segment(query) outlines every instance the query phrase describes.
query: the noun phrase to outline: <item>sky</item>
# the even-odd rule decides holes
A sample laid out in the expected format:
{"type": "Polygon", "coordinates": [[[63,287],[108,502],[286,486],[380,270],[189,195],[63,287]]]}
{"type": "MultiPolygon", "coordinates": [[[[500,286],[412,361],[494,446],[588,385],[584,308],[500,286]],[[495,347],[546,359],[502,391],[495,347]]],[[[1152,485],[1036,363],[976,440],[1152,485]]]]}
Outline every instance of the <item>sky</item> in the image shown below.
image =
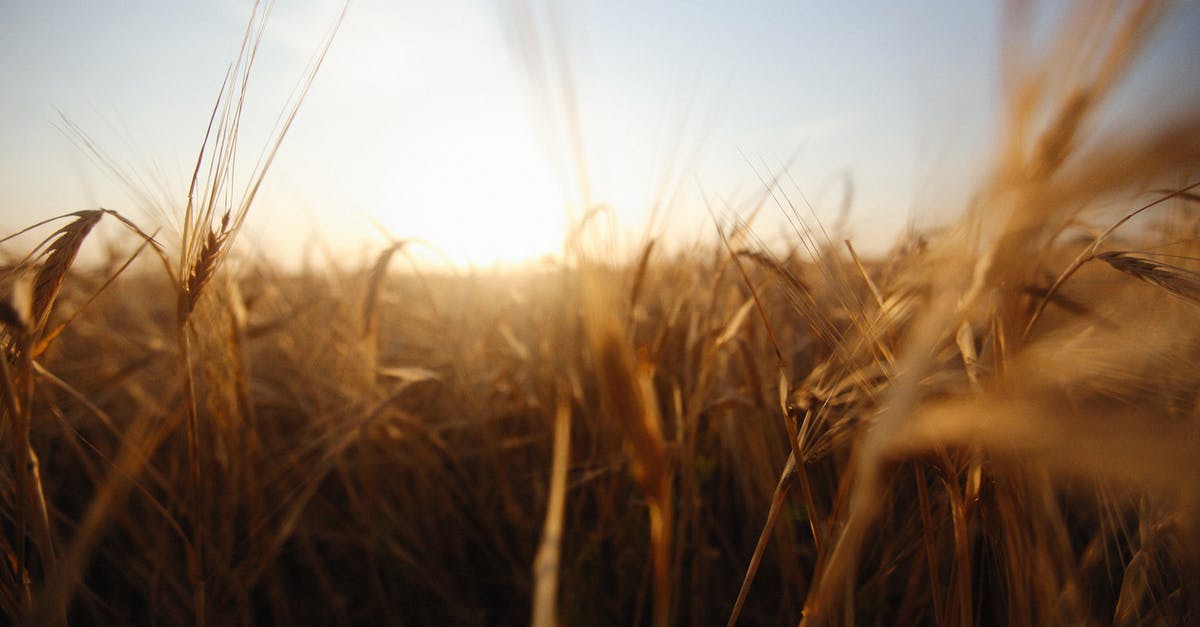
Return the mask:
{"type": "MultiPolygon", "coordinates": [[[[963,204],[986,156],[998,112],[1001,5],[944,0],[910,2],[612,0],[605,2],[532,3],[545,43],[556,33],[570,78],[592,204],[604,206],[602,226],[633,249],[651,235],[678,249],[714,239],[713,216],[748,215],[769,173],[790,162],[784,189],[825,225],[845,224],[843,234],[869,250],[881,250],[907,225],[934,223],[963,204]],[[670,208],[651,220],[649,209],[665,191],[675,190],[670,208]]],[[[464,268],[520,263],[561,252],[564,231],[585,211],[561,142],[547,141],[548,119],[568,109],[545,94],[562,94],[562,80],[542,92],[521,48],[513,5],[493,0],[354,0],[254,206],[241,244],[283,264],[369,258],[392,237],[427,241],[429,256],[464,268]]],[[[0,7],[0,229],[5,234],[55,214],[104,206],[150,226],[181,209],[193,163],[226,67],[235,57],[252,3],[248,0],[64,0],[57,2],[9,2],[0,7]],[[115,181],[64,130],[64,118],[83,131],[160,203],[148,208],[115,181]]],[[[250,84],[241,144],[248,163],[266,144],[274,121],[343,5],[335,0],[284,0],[275,4],[250,84]]],[[[1181,104],[1200,101],[1195,64],[1200,11],[1192,2],[1164,27],[1164,43],[1148,55],[1158,78],[1181,104]]],[[[785,207],[768,204],[754,222],[755,233],[771,244],[794,242],[785,207]]]]}

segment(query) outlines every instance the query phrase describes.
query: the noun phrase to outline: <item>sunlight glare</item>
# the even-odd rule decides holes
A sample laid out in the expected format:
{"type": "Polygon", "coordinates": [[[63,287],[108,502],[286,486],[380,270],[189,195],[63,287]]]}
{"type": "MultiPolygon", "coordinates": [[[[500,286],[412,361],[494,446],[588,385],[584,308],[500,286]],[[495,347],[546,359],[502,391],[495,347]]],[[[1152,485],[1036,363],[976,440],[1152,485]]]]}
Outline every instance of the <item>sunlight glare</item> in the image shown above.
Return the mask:
{"type": "Polygon", "coordinates": [[[378,174],[364,185],[356,204],[394,237],[429,243],[410,249],[424,264],[476,268],[522,264],[560,255],[567,220],[560,179],[552,168],[531,112],[522,77],[514,65],[493,16],[468,3],[447,3],[425,21],[413,39],[367,30],[351,42],[341,79],[348,85],[380,85],[394,94],[388,105],[368,109],[367,119],[377,129],[371,151],[353,156],[378,174]],[[350,63],[350,59],[404,59],[399,65],[366,62],[350,63]]]}
{"type": "Polygon", "coordinates": [[[402,239],[410,237],[427,242],[432,251],[418,245],[413,252],[432,266],[450,264],[459,268],[525,264],[560,255],[567,216],[553,176],[534,139],[516,131],[519,125],[488,124],[478,128],[465,126],[443,136],[439,146],[422,161],[402,161],[393,166],[392,184],[382,190],[375,217],[391,234],[402,239]]]}

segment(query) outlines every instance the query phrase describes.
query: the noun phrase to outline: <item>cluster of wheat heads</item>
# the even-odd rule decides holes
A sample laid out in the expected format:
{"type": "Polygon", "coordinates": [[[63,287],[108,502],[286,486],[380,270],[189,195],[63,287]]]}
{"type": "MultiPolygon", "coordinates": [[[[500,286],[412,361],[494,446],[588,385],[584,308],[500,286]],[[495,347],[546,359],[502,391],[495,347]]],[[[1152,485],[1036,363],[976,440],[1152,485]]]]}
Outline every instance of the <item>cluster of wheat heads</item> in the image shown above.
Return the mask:
{"type": "MultiPolygon", "coordinates": [[[[1007,118],[993,172],[959,225],[910,243],[875,268],[844,264],[830,254],[821,263],[825,275],[842,284],[860,282],[860,289],[841,289],[833,309],[804,306],[824,329],[827,356],[792,390],[786,408],[791,452],[768,521],[796,485],[806,506],[818,557],[801,624],[851,624],[884,618],[890,624],[1191,624],[1200,619],[1200,398],[1195,206],[1200,120],[1193,108],[1139,136],[1092,137],[1094,123],[1166,9],[1160,2],[1105,3],[1106,19],[1096,20],[1091,4],[1078,3],[1064,20],[1054,57],[1008,67],[1007,118]],[[1102,206],[1115,200],[1128,208],[1104,229],[1102,206]],[[1127,223],[1147,211],[1160,211],[1156,225],[1131,228],[1127,223]]],[[[754,576],[753,562],[730,623],[734,623],[754,576]]]]}
{"type": "MultiPolygon", "coordinates": [[[[139,475],[162,479],[149,465],[155,452],[182,426],[187,441],[185,507],[151,496],[152,502],[173,532],[171,539],[186,555],[192,615],[196,624],[206,624],[206,593],[209,517],[203,480],[208,454],[197,407],[208,400],[197,384],[194,338],[201,333],[193,322],[203,296],[225,260],[266,173],[327,50],[327,39],[278,121],[273,141],[265,148],[242,191],[234,190],[240,125],[251,69],[272,7],[270,2],[255,3],[237,56],[228,69],[197,157],[179,224],[178,253],[174,260],[165,245],[116,211],[101,209],[78,212],[31,226],[4,241],[58,220],[72,219],[4,271],[2,278],[7,289],[3,305],[3,443],[11,489],[4,490],[5,520],[2,601],[5,616],[21,625],[64,624],[96,548],[115,519],[128,517],[124,502],[133,488],[151,494],[139,475]],[[116,418],[95,402],[96,390],[80,390],[46,367],[58,349],[57,342],[147,248],[158,257],[174,298],[174,332],[180,389],[175,399],[116,418]],[[44,478],[31,434],[39,426],[45,431],[47,416],[58,417],[61,426],[96,453],[104,464],[87,464],[90,498],[70,520],[68,535],[62,532],[62,502],[47,501],[44,478]],[[64,318],[51,316],[86,238],[106,215],[118,221],[142,243],[124,263],[108,268],[106,278],[64,318]],[[66,419],[48,395],[56,393],[75,399],[100,423],[111,442],[106,451],[66,419]]],[[[147,199],[131,177],[81,130],[64,117],[63,131],[138,198],[147,199]]],[[[163,391],[171,388],[160,369],[155,382],[163,391]]]]}

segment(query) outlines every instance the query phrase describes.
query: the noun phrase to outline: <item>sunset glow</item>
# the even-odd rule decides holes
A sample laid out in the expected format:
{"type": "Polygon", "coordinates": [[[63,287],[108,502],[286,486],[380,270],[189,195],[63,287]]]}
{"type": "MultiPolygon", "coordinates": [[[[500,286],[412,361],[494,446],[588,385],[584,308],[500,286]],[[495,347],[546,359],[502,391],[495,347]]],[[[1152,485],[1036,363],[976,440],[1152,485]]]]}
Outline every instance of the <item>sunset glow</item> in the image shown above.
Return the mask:
{"type": "Polygon", "coordinates": [[[380,185],[377,198],[365,212],[398,238],[417,237],[437,251],[427,259],[434,263],[446,259],[460,267],[518,264],[556,255],[561,251],[566,215],[563,202],[545,162],[528,137],[502,132],[489,135],[465,133],[446,139],[446,161],[457,166],[452,169],[398,163],[387,184],[380,185]]]}
{"type": "MultiPolygon", "coordinates": [[[[429,242],[428,262],[477,267],[521,263],[561,253],[566,225],[584,213],[577,174],[587,176],[592,206],[606,206],[627,250],[654,236],[675,250],[713,239],[712,216],[747,215],[759,201],[767,175],[794,157],[783,187],[808,220],[837,223],[847,199],[844,235],[879,253],[908,223],[940,219],[962,209],[993,138],[999,83],[999,7],[987,3],[929,2],[917,10],[887,4],[853,3],[842,10],[775,2],[685,7],[666,2],[538,3],[524,19],[513,6],[470,0],[406,3],[362,0],[353,4],[249,214],[246,236],[283,259],[298,261],[315,236],[335,256],[371,254],[389,237],[429,242]],[[530,35],[518,26],[534,27],[540,56],[529,54],[530,35]]],[[[159,219],[179,212],[204,127],[227,65],[235,54],[252,2],[228,0],[212,4],[136,2],[118,9],[85,3],[66,13],[33,3],[9,10],[0,42],[0,65],[5,73],[0,158],[0,225],[11,232],[32,220],[99,205],[159,219]],[[168,201],[150,209],[60,131],[59,112],[82,130],[145,191],[168,201]]],[[[238,164],[248,166],[269,139],[273,122],[343,5],[331,0],[274,5],[249,86],[238,164]]],[[[1180,107],[1200,93],[1185,53],[1191,27],[1187,19],[1167,25],[1155,72],[1129,93],[1158,93],[1172,86],[1155,104],[1180,107]]],[[[765,239],[794,236],[788,201],[777,196],[756,217],[756,232],[765,239]]]]}
{"type": "MultiPolygon", "coordinates": [[[[353,4],[250,213],[246,237],[293,260],[315,235],[336,256],[382,247],[378,225],[394,238],[422,240],[438,251],[428,261],[465,267],[521,263],[560,253],[567,222],[584,213],[575,176],[581,165],[589,179],[592,203],[612,208],[612,223],[637,239],[652,235],[685,247],[713,235],[706,195],[720,213],[744,211],[761,174],[804,146],[793,180],[823,203],[815,208],[827,220],[836,214],[839,200],[825,190],[851,170],[858,185],[852,227],[888,231],[902,226],[905,207],[894,200],[907,189],[911,158],[912,84],[897,80],[911,60],[884,52],[908,38],[863,34],[865,25],[852,15],[836,17],[816,40],[781,28],[770,6],[705,12],[662,6],[565,4],[534,12],[547,68],[540,73],[524,54],[514,15],[495,5],[465,0],[407,5],[366,0],[353,4]],[[875,48],[890,67],[837,48],[838,33],[875,48]],[[581,153],[571,146],[564,120],[577,116],[581,153]],[[670,195],[677,205],[660,211],[647,231],[650,207],[670,195]],[[558,24],[561,49],[554,48],[550,20],[558,24]]],[[[21,151],[0,153],[0,177],[8,190],[0,218],[10,230],[32,218],[101,205],[154,216],[179,211],[177,205],[148,209],[54,128],[57,108],[144,185],[179,206],[205,123],[226,65],[236,50],[250,3],[231,0],[208,9],[146,3],[114,11],[88,5],[68,14],[32,7],[20,8],[22,26],[6,40],[25,64],[12,66],[8,85],[23,85],[20,99],[10,93],[4,132],[21,151]]],[[[249,86],[241,143],[243,166],[267,143],[273,121],[342,4],[321,1],[275,5],[249,86]]],[[[989,11],[959,11],[962,25],[983,33],[991,24],[989,11]]],[[[785,230],[778,208],[759,217],[765,234],[785,230]]],[[[987,60],[979,55],[961,59],[957,73],[987,60]]],[[[819,16],[800,14],[793,21],[805,25],[819,16]]]]}

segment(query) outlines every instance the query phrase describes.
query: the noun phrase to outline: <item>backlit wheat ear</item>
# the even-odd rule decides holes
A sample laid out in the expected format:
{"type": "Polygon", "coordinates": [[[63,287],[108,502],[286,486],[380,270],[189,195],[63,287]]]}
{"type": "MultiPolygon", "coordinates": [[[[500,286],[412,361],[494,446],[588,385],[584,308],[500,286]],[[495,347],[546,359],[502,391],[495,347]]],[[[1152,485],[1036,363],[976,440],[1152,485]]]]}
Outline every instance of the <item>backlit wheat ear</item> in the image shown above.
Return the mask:
{"type": "Polygon", "coordinates": [[[388,267],[393,256],[406,245],[407,241],[399,241],[384,249],[378,256],[370,271],[367,289],[364,299],[362,314],[363,335],[371,335],[377,330],[379,293],[386,278],[388,267]]]}
{"type": "Polygon", "coordinates": [[[1173,294],[1196,304],[1200,304],[1200,275],[1194,271],[1161,262],[1142,256],[1136,256],[1128,252],[1113,251],[1100,254],[1096,257],[1105,262],[1118,271],[1162,288],[1173,294]]]}
{"type": "Polygon", "coordinates": [[[56,231],[47,241],[51,241],[45,251],[46,256],[34,279],[33,290],[32,319],[34,333],[39,332],[45,325],[49,318],[50,311],[67,273],[72,265],[84,240],[103,215],[103,210],[90,210],[70,214],[78,216],[76,220],[56,231]]]}
{"type": "Polygon", "coordinates": [[[749,249],[740,249],[736,254],[740,257],[746,257],[780,277],[792,289],[798,294],[810,295],[811,289],[781,262],[768,253],[759,250],[749,249]]]}
{"type": "Polygon", "coordinates": [[[188,273],[184,287],[182,317],[186,318],[193,310],[199,298],[200,293],[214,275],[224,254],[223,245],[228,238],[229,233],[225,231],[220,232],[210,231],[202,246],[195,262],[188,273]]]}
{"type": "Polygon", "coordinates": [[[656,244],[656,240],[650,238],[644,246],[635,268],[633,281],[630,290],[630,307],[631,315],[636,308],[644,288],[650,261],[652,255],[656,244]]]}

